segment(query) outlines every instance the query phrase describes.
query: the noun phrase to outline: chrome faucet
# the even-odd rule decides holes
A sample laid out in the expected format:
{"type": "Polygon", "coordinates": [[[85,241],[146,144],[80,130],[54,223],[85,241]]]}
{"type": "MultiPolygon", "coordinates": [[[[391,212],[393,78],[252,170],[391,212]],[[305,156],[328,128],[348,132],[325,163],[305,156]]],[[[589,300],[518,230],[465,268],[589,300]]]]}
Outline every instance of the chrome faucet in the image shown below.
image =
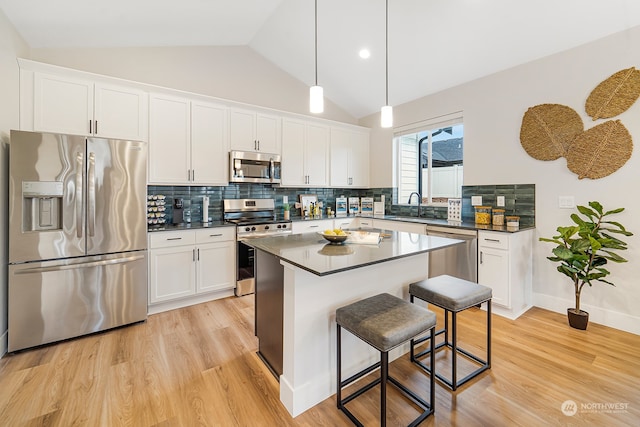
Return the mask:
{"type": "Polygon", "coordinates": [[[412,192],[410,195],[407,203],[411,205],[411,201],[412,197],[414,194],[418,196],[418,217],[420,217],[421,213],[421,207],[422,197],[420,193],[416,192],[412,192]]]}

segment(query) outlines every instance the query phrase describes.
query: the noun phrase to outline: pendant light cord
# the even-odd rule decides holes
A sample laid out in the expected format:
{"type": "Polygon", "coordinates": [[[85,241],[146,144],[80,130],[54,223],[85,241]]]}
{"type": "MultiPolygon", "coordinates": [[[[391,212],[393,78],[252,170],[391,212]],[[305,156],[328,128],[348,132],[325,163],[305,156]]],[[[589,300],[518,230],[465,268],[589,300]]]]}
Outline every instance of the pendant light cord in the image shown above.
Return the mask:
{"type": "Polygon", "coordinates": [[[386,0],[385,5],[386,5],[385,10],[385,105],[389,106],[388,97],[388,91],[389,93],[388,86],[388,0],[386,0]]]}
{"type": "Polygon", "coordinates": [[[315,19],[315,86],[319,85],[318,84],[318,68],[317,64],[318,60],[318,50],[317,37],[318,39],[317,26],[318,15],[317,8],[317,0],[315,0],[315,15],[314,13],[315,19]]]}

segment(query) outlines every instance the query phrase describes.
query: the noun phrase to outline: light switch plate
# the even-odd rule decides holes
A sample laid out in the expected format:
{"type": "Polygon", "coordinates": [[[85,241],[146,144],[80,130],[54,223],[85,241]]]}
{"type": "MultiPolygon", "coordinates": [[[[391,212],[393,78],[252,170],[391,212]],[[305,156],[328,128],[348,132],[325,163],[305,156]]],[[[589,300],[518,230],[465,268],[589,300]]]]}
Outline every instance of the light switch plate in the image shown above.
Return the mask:
{"type": "Polygon", "coordinates": [[[505,196],[497,196],[496,203],[498,207],[504,207],[505,205],[505,196]]]}
{"type": "Polygon", "coordinates": [[[283,198],[283,204],[286,203],[288,203],[288,196],[284,195],[283,198]]]}
{"type": "Polygon", "coordinates": [[[472,206],[475,206],[482,205],[482,196],[472,196],[471,198],[471,202],[472,206]]]}
{"type": "Polygon", "coordinates": [[[575,207],[575,203],[574,196],[559,196],[558,202],[559,208],[570,209],[574,208],[575,207]]]}

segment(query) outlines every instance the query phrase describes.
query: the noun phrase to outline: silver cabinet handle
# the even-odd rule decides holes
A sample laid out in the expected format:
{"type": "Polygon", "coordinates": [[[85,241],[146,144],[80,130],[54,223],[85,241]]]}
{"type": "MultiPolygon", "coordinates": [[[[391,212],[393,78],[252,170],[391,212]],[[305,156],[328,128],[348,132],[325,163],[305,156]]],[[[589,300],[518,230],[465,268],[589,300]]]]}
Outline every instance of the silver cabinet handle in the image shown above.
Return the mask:
{"type": "Polygon", "coordinates": [[[95,229],[96,207],[96,193],[95,170],[95,153],[89,153],[89,164],[87,186],[88,184],[88,236],[95,236],[95,229]]]}
{"type": "Polygon", "coordinates": [[[310,225],[309,228],[317,228],[320,226],[318,225],[310,225]]]}
{"type": "Polygon", "coordinates": [[[201,260],[200,259],[200,253],[199,248],[195,250],[197,250],[197,261],[201,260]]]}
{"type": "Polygon", "coordinates": [[[192,249],[192,259],[195,263],[196,259],[196,249],[192,249]]]}
{"type": "Polygon", "coordinates": [[[484,263],[483,262],[483,253],[481,250],[480,255],[480,264],[484,263]]]}
{"type": "Polygon", "coordinates": [[[89,120],[89,134],[92,134],[92,120],[89,120]]]}
{"type": "Polygon", "coordinates": [[[208,236],[210,237],[218,237],[222,236],[221,232],[220,234],[212,234],[208,236]]]}
{"type": "Polygon", "coordinates": [[[78,152],[76,155],[76,180],[75,184],[76,186],[75,190],[76,196],[75,204],[76,214],[76,234],[78,238],[82,238],[83,234],[82,212],[83,208],[83,182],[84,164],[83,153],[78,152]]]}
{"type": "Polygon", "coordinates": [[[95,120],[95,124],[94,128],[95,126],[94,132],[97,136],[98,132],[98,122],[99,121],[95,120]]]}
{"type": "Polygon", "coordinates": [[[484,240],[486,241],[499,243],[500,241],[499,239],[495,239],[485,238],[484,240]]]}
{"type": "Polygon", "coordinates": [[[195,181],[195,169],[192,169],[192,181],[195,181]]]}
{"type": "Polygon", "coordinates": [[[183,238],[179,237],[176,237],[172,238],[168,238],[165,240],[180,240],[183,238]]]}

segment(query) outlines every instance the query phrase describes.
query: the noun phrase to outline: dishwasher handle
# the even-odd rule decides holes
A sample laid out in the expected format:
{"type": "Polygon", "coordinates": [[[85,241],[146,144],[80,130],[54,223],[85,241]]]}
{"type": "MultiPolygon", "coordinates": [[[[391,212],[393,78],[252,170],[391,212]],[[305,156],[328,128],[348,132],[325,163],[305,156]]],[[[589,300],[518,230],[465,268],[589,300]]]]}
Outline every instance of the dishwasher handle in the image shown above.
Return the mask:
{"type": "Polygon", "coordinates": [[[437,232],[427,230],[427,236],[442,237],[455,239],[462,240],[476,240],[478,235],[460,234],[454,232],[450,233],[442,232],[437,231],[437,232]]]}

